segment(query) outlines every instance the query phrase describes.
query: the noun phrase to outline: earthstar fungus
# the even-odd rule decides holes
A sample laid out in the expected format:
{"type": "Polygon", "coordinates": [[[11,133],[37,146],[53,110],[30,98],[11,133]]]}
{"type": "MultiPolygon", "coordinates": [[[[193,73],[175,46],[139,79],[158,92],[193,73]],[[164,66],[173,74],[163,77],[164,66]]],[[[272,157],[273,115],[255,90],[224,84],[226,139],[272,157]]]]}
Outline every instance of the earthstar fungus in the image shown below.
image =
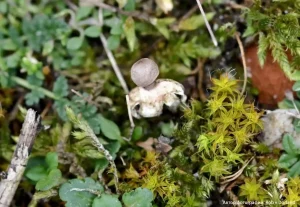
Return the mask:
{"type": "Polygon", "coordinates": [[[139,119],[143,117],[146,118],[154,117],[158,116],[162,114],[164,104],[171,112],[176,112],[181,103],[185,103],[187,98],[184,93],[184,89],[183,85],[171,79],[157,79],[159,74],[159,70],[157,65],[152,59],[144,58],[134,63],[131,69],[131,78],[137,86],[136,88],[132,89],[128,95],[129,97],[129,105],[131,112],[132,116],[139,119]]]}

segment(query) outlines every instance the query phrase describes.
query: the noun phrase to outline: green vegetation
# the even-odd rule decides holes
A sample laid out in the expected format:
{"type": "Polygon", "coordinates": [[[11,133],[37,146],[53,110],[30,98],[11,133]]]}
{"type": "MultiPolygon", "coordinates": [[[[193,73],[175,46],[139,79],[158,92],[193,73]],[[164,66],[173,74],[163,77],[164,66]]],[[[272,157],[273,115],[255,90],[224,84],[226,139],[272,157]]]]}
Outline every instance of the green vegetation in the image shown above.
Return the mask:
{"type": "MultiPolygon", "coordinates": [[[[6,171],[14,154],[27,109],[32,108],[41,116],[42,125],[33,145],[29,160],[13,201],[12,206],[123,207],[143,207],[160,206],[177,207],[219,206],[224,202],[265,202],[255,206],[300,206],[300,151],[292,135],[284,134],[282,141],[283,149],[272,148],[259,141],[258,137],[263,131],[264,108],[257,102],[249,81],[243,79],[247,74],[240,61],[241,47],[236,41],[242,33],[242,49],[246,50],[249,40],[258,47],[259,64],[264,65],[268,51],[290,79],[296,80],[293,89],[298,98],[291,96],[279,103],[279,108],[300,110],[299,40],[300,28],[299,24],[300,4],[292,0],[257,0],[246,2],[213,0],[204,2],[203,6],[219,45],[214,46],[198,8],[196,1],[181,2],[169,0],[143,1],[127,0],[37,1],[5,0],[0,2],[0,180],[6,180],[6,171]],[[130,68],[138,59],[149,57],[156,62],[160,71],[159,78],[171,79],[184,85],[188,101],[180,104],[180,110],[172,112],[165,110],[157,117],[130,120],[126,100],[127,93],[136,87],[130,78],[130,68]],[[241,89],[244,83],[248,83],[246,93],[241,89]]],[[[296,133],[300,132],[299,121],[298,116],[293,121],[296,133]]]]}

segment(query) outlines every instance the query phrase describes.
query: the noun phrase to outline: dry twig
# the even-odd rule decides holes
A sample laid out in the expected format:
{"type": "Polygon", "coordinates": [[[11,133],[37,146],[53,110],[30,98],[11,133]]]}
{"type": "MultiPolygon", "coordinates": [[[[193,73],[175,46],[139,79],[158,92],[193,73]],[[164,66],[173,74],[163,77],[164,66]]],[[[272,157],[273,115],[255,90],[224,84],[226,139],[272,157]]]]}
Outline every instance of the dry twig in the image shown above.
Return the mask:
{"type": "Polygon", "coordinates": [[[107,41],[105,37],[101,32],[100,35],[100,39],[102,43],[106,53],[110,61],[114,71],[123,88],[123,89],[127,95],[129,92],[129,90],[125,81],[122,74],[121,75],[120,69],[117,64],[115,59],[111,51],[108,47],[108,45],[107,41]]]}
{"type": "Polygon", "coordinates": [[[16,191],[21,180],[27,164],[29,157],[35,138],[39,131],[40,123],[40,116],[35,114],[37,113],[30,108],[27,112],[21,131],[19,138],[19,140],[9,167],[7,171],[7,177],[0,182],[0,207],[9,207],[16,191]]]}
{"type": "Polygon", "coordinates": [[[131,126],[129,140],[127,141],[130,141],[132,137],[133,131],[135,126],[131,112],[130,106],[130,102],[129,97],[130,96],[126,95],[126,99],[128,114],[131,126]]]}
{"type": "MultiPolygon", "coordinates": [[[[121,72],[120,73],[120,68],[119,68],[115,59],[112,52],[111,51],[108,47],[108,44],[106,39],[103,33],[100,33],[100,39],[104,48],[105,51],[110,61],[114,71],[116,75],[126,94],[130,93],[129,92],[129,90],[121,72]]],[[[102,10],[100,8],[99,10],[99,14],[98,16],[100,25],[103,24],[102,14],[102,10]]]]}
{"type": "Polygon", "coordinates": [[[197,65],[198,71],[198,86],[199,96],[201,100],[202,102],[203,100],[203,102],[207,100],[207,98],[204,91],[203,90],[203,82],[204,70],[203,66],[204,67],[205,60],[201,60],[199,57],[197,65]]]}
{"type": "Polygon", "coordinates": [[[228,4],[231,8],[236,9],[244,9],[249,8],[243,5],[237,4],[236,2],[232,1],[228,0],[230,1],[225,2],[225,4],[228,4]]]}
{"type": "Polygon", "coordinates": [[[244,81],[242,91],[241,93],[243,94],[244,93],[246,89],[247,77],[247,68],[245,54],[243,46],[240,38],[240,34],[236,32],[235,35],[237,41],[240,49],[242,61],[244,72],[244,81]]]}
{"type": "Polygon", "coordinates": [[[199,7],[200,11],[202,15],[207,28],[211,37],[212,41],[215,46],[218,46],[218,43],[215,37],[211,27],[207,19],[204,11],[200,0],[196,0],[199,7]]]}
{"type": "Polygon", "coordinates": [[[221,178],[225,181],[220,182],[220,184],[225,184],[234,180],[238,178],[243,172],[246,167],[254,157],[250,158],[242,167],[242,168],[235,173],[234,174],[221,178]]]}

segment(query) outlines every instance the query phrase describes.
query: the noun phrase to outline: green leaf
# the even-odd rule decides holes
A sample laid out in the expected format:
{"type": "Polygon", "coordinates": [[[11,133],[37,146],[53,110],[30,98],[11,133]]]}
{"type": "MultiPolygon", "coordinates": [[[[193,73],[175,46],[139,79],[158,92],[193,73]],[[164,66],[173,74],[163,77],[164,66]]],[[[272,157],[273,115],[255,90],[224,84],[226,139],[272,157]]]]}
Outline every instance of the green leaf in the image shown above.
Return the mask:
{"type": "Polygon", "coordinates": [[[294,155],[287,154],[283,154],[278,161],[278,165],[280,168],[284,168],[288,169],[291,166],[297,162],[298,158],[294,155]]]}
{"type": "Polygon", "coordinates": [[[152,206],[153,194],[149,189],[143,188],[138,188],[133,191],[126,193],[123,194],[122,199],[126,207],[150,207],[152,206]]]}
{"type": "Polygon", "coordinates": [[[48,153],[47,154],[45,160],[48,166],[48,169],[52,169],[50,170],[57,168],[58,166],[58,156],[56,152],[50,152],[48,153]]]}
{"type": "Polygon", "coordinates": [[[294,83],[293,88],[292,86],[293,91],[297,91],[295,92],[300,91],[300,81],[298,81],[294,83]]]}
{"type": "Polygon", "coordinates": [[[120,43],[120,36],[118,35],[112,35],[108,38],[107,42],[108,44],[108,48],[111,50],[117,49],[119,47],[120,43]]]}
{"type": "Polygon", "coordinates": [[[173,122],[172,121],[168,123],[162,123],[161,126],[161,130],[163,135],[169,137],[171,137],[172,136],[175,129],[175,126],[173,122]]]}
{"type": "Polygon", "coordinates": [[[242,36],[243,37],[248,37],[252,35],[256,32],[256,29],[249,23],[248,22],[247,27],[245,31],[242,36]]]}
{"type": "Polygon", "coordinates": [[[54,47],[54,42],[55,41],[51,40],[47,42],[46,42],[43,47],[42,55],[45,56],[49,54],[53,51],[54,47]]]}
{"type": "Polygon", "coordinates": [[[117,140],[121,138],[121,133],[118,126],[112,121],[105,118],[104,118],[101,114],[99,118],[100,128],[101,130],[104,135],[108,138],[113,140],[117,140]]]}
{"type": "Polygon", "coordinates": [[[9,51],[13,51],[17,49],[17,45],[11,40],[13,39],[5,39],[1,41],[0,40],[2,47],[1,49],[9,51]]]}
{"type": "Polygon", "coordinates": [[[2,1],[4,2],[0,2],[0,13],[5,14],[7,12],[8,8],[8,2],[2,1]]]}
{"type": "Polygon", "coordinates": [[[29,57],[24,57],[22,58],[21,67],[30,75],[34,74],[41,70],[42,66],[42,63],[40,62],[35,58],[31,56],[27,56],[29,57]]]}
{"type": "Polygon", "coordinates": [[[104,191],[104,189],[100,183],[96,182],[91,178],[85,178],[84,180],[76,179],[74,179],[70,180],[62,185],[59,190],[59,195],[62,200],[67,202],[65,207],[90,207],[96,195],[86,190],[87,189],[97,191],[100,193],[104,191]],[[78,189],[82,191],[75,190],[73,189],[78,189]]]}
{"type": "MultiPolygon", "coordinates": [[[[184,30],[188,31],[198,29],[200,27],[205,25],[205,23],[204,19],[202,15],[195,15],[191,17],[183,20],[181,21],[180,22],[178,26],[179,30],[184,30]]],[[[211,12],[206,14],[207,20],[209,21],[213,18],[215,14],[214,12],[211,12]]]]}
{"type": "Polygon", "coordinates": [[[122,205],[120,201],[118,199],[116,195],[112,195],[104,194],[99,198],[96,198],[94,199],[92,207],[122,207],[122,205]]]}
{"type": "Polygon", "coordinates": [[[297,154],[297,150],[295,146],[293,137],[291,135],[287,134],[285,134],[283,138],[282,145],[283,143],[283,147],[286,152],[291,155],[295,155],[297,154]]]}
{"type": "Polygon", "coordinates": [[[284,100],[278,103],[278,108],[283,109],[289,109],[294,108],[294,106],[292,102],[292,101],[285,99],[284,100]]]}
{"type": "Polygon", "coordinates": [[[65,108],[66,105],[70,105],[70,104],[69,100],[68,100],[64,98],[61,99],[54,102],[54,107],[57,113],[62,120],[66,121],[67,119],[65,108]]]}
{"type": "Polygon", "coordinates": [[[82,6],[81,8],[80,6],[76,13],[76,19],[77,21],[82,19],[86,17],[90,14],[91,14],[91,13],[93,9],[93,7],[86,6],[82,6]]]}
{"type": "Polygon", "coordinates": [[[69,89],[67,79],[63,76],[59,76],[55,82],[53,88],[53,92],[59,97],[65,97],[69,94],[68,87],[69,89]]]}
{"type": "Polygon", "coordinates": [[[294,119],[293,124],[294,128],[297,133],[300,133],[300,119],[294,119]]]}
{"type": "Polygon", "coordinates": [[[35,166],[27,170],[25,176],[31,180],[36,182],[43,178],[47,176],[47,171],[46,167],[42,166],[35,166]]]}
{"type": "Polygon", "coordinates": [[[127,4],[127,0],[115,0],[118,2],[119,8],[122,8],[127,4]]]}
{"type": "Polygon", "coordinates": [[[124,10],[129,11],[134,11],[135,9],[135,0],[128,0],[126,6],[125,4],[124,10]]]}
{"type": "Polygon", "coordinates": [[[71,27],[62,19],[54,17],[54,15],[50,16],[48,16],[43,14],[40,14],[36,15],[32,18],[23,18],[22,25],[22,30],[27,43],[28,43],[29,49],[33,50],[40,53],[41,52],[41,48],[43,47],[45,43],[51,40],[64,40],[67,36],[68,38],[70,31],[71,33],[71,27]]]}
{"type": "Polygon", "coordinates": [[[97,26],[91,26],[87,28],[86,28],[84,32],[86,36],[96,38],[97,36],[98,38],[101,32],[101,27],[97,26]]]}
{"type": "Polygon", "coordinates": [[[34,90],[31,92],[26,94],[25,98],[26,100],[26,105],[31,106],[35,104],[38,104],[41,98],[42,100],[45,96],[44,94],[36,90],[34,90]]]}
{"type": "Polygon", "coordinates": [[[121,143],[118,141],[110,141],[109,144],[105,145],[105,148],[109,151],[112,156],[114,156],[119,150],[121,146],[121,143]]]}
{"type": "Polygon", "coordinates": [[[259,35],[258,50],[258,54],[257,52],[259,61],[261,67],[263,67],[264,64],[266,59],[267,50],[269,45],[268,40],[262,32],[260,32],[259,35]]]}
{"type": "Polygon", "coordinates": [[[167,39],[169,39],[170,35],[170,31],[168,27],[171,24],[177,19],[173,18],[164,18],[156,19],[158,18],[155,18],[151,19],[151,21],[152,25],[156,27],[157,30],[167,39]]]}
{"type": "Polygon", "coordinates": [[[36,190],[45,191],[50,189],[58,185],[62,176],[62,174],[60,170],[58,169],[52,169],[47,176],[39,180],[36,185],[36,190]]]}
{"type": "Polygon", "coordinates": [[[82,46],[83,42],[83,38],[81,37],[75,37],[68,39],[67,44],[67,49],[72,50],[77,50],[82,46]]]}
{"type": "Polygon", "coordinates": [[[123,26],[124,32],[129,46],[131,53],[134,49],[134,48],[136,40],[135,29],[135,25],[134,21],[132,17],[128,17],[125,22],[123,26]]]}
{"type": "Polygon", "coordinates": [[[291,169],[290,169],[288,173],[288,177],[295,177],[299,175],[300,175],[300,161],[299,161],[294,165],[293,165],[291,169]]]}
{"type": "Polygon", "coordinates": [[[28,82],[29,83],[32,85],[37,86],[42,86],[43,82],[43,79],[38,78],[36,75],[28,75],[26,78],[26,79],[28,82]]]}
{"type": "Polygon", "coordinates": [[[133,141],[136,141],[142,138],[143,134],[143,128],[140,126],[136,126],[133,131],[132,136],[133,141]]]}
{"type": "Polygon", "coordinates": [[[110,32],[111,35],[121,35],[123,32],[122,24],[121,20],[117,19],[115,20],[117,21],[113,24],[111,29],[110,32]]]}
{"type": "Polygon", "coordinates": [[[108,167],[109,163],[107,159],[105,158],[100,158],[102,159],[97,159],[95,162],[95,171],[101,171],[99,170],[103,171],[108,167]]]}
{"type": "Polygon", "coordinates": [[[296,70],[297,71],[292,72],[290,76],[291,80],[299,81],[300,79],[300,71],[296,70]]]}

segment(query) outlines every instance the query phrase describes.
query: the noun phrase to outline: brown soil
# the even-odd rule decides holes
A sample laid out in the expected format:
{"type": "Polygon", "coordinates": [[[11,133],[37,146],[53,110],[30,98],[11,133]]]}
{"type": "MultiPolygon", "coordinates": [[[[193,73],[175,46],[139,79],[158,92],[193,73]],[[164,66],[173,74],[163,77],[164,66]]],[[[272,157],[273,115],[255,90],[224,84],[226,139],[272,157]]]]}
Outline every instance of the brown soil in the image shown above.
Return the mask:
{"type": "Polygon", "coordinates": [[[289,80],[281,69],[277,62],[274,62],[273,58],[270,52],[267,55],[265,64],[262,68],[259,64],[257,53],[257,49],[258,51],[256,44],[246,49],[245,55],[246,57],[247,67],[251,70],[252,80],[253,86],[259,90],[259,103],[264,104],[271,106],[276,106],[278,102],[282,101],[285,97],[285,91],[291,90],[294,82],[289,80]]]}

